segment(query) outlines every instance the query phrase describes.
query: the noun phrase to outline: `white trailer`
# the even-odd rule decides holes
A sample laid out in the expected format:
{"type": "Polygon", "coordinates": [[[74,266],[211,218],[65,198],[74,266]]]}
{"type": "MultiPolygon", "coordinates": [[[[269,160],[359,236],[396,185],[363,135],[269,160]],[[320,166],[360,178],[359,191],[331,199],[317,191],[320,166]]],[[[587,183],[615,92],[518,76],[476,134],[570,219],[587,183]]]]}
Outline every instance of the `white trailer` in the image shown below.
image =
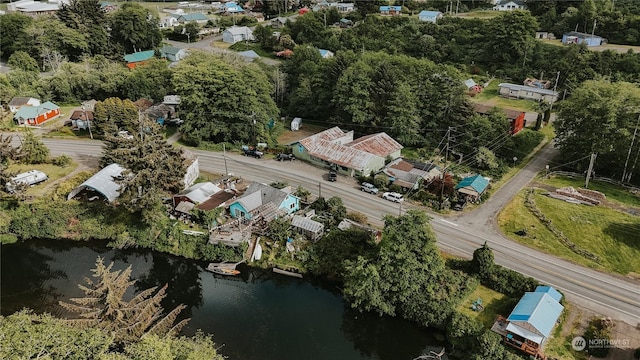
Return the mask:
{"type": "Polygon", "coordinates": [[[14,177],[6,184],[6,188],[9,193],[15,191],[18,186],[24,184],[28,186],[31,186],[47,180],[48,176],[44,172],[37,170],[32,170],[19,174],[14,177]]]}

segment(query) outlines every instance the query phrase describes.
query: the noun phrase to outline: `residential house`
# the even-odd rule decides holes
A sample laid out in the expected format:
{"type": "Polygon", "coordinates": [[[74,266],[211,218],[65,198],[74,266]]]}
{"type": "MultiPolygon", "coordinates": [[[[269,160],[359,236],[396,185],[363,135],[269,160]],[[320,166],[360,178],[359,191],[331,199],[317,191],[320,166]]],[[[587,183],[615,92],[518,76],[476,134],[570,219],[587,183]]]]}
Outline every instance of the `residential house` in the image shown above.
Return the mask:
{"type": "Polygon", "coordinates": [[[522,99],[527,99],[552,103],[558,100],[558,93],[552,90],[532,87],[521,85],[506,83],[502,83],[498,85],[499,87],[499,94],[504,97],[522,99]]]}
{"type": "Polygon", "coordinates": [[[387,159],[393,160],[399,158],[402,146],[384,132],[365,136],[355,140],[353,131],[345,132],[338,127],[334,127],[303,139],[298,142],[293,146],[292,151],[296,158],[309,161],[313,164],[324,167],[330,167],[339,172],[349,176],[361,175],[368,176],[372,172],[376,173],[384,167],[387,159]]]}
{"type": "Polygon", "coordinates": [[[201,13],[186,13],[182,14],[172,14],[171,16],[175,18],[179,24],[183,25],[190,22],[195,22],[198,24],[206,24],[209,20],[209,19],[205,14],[201,13]]]}
{"type": "Polygon", "coordinates": [[[144,64],[154,57],[155,53],[154,50],[147,50],[125,55],[124,58],[125,62],[127,62],[127,66],[130,70],[136,67],[136,66],[144,64]]]}
{"type": "Polygon", "coordinates": [[[254,182],[248,187],[243,195],[235,200],[229,207],[231,217],[236,218],[250,220],[265,220],[267,223],[280,216],[285,216],[294,212],[300,209],[300,199],[290,193],[289,188],[281,189],[274,188],[265,184],[254,182]]]}
{"type": "Polygon", "coordinates": [[[38,106],[21,106],[14,115],[14,121],[19,125],[39,125],[60,115],[60,108],[52,102],[48,101],[38,106]]]}
{"type": "Polygon", "coordinates": [[[594,35],[580,32],[573,31],[563,34],[562,43],[566,45],[571,44],[584,44],[587,46],[598,46],[606,44],[606,40],[599,36],[594,35]]]}
{"type": "Polygon", "coordinates": [[[249,28],[245,26],[239,27],[234,26],[225,30],[223,33],[223,41],[227,43],[234,44],[241,41],[254,41],[255,39],[253,35],[253,31],[249,28]]]}
{"type": "Polygon", "coordinates": [[[97,196],[101,197],[110,203],[117,199],[120,194],[120,184],[118,184],[117,179],[121,177],[125,169],[115,163],[107,166],[81,184],[70,192],[66,200],[70,200],[79,196],[88,200],[91,201],[97,196]]]}
{"type": "MultiPolygon", "coordinates": [[[[518,110],[510,109],[500,109],[500,111],[504,113],[510,122],[510,134],[514,135],[523,129],[526,123],[525,116],[526,118],[526,113],[522,111],[518,110]]],[[[487,115],[491,113],[495,107],[478,103],[474,103],[473,107],[476,112],[480,114],[487,115]]]]}
{"type": "Polygon", "coordinates": [[[168,61],[175,62],[182,60],[183,58],[187,56],[187,54],[186,50],[171,46],[166,46],[160,49],[160,54],[161,58],[164,58],[168,60],[168,61]]]}
{"type": "Polygon", "coordinates": [[[91,125],[94,119],[94,115],[93,111],[89,110],[74,110],[69,119],[70,119],[72,128],[77,129],[87,130],[91,125]]]}
{"type": "Polygon", "coordinates": [[[161,125],[164,125],[165,121],[171,119],[175,118],[175,109],[168,105],[161,103],[152,106],[143,111],[143,114],[151,120],[156,122],[161,125]]]}
{"type": "Polygon", "coordinates": [[[334,53],[332,51],[323,49],[319,49],[320,56],[325,59],[331,58],[334,57],[334,53]]]}
{"type": "Polygon", "coordinates": [[[273,28],[283,28],[285,25],[288,19],[289,18],[283,17],[277,17],[270,20],[271,26],[273,28]]]}
{"type": "Polygon", "coordinates": [[[524,10],[526,7],[524,0],[500,0],[493,8],[493,10],[500,11],[524,10]]]}
{"type": "Polygon", "coordinates": [[[460,194],[466,198],[471,201],[476,201],[485,193],[489,186],[489,180],[480,175],[477,175],[463,178],[454,188],[460,194]]]}
{"type": "Polygon", "coordinates": [[[353,3],[337,3],[336,6],[338,12],[342,13],[346,13],[355,11],[355,4],[353,3]]]}
{"type": "Polygon", "coordinates": [[[35,98],[29,97],[16,97],[12,98],[8,105],[11,113],[15,113],[23,106],[37,106],[41,105],[41,104],[40,100],[35,98]]]}
{"type": "Polygon", "coordinates": [[[529,292],[525,293],[514,308],[507,319],[499,315],[491,330],[502,336],[505,344],[513,347],[533,356],[537,359],[547,359],[543,352],[543,348],[558,320],[564,308],[560,303],[562,296],[557,290],[549,286],[538,286],[534,292],[529,292]]]}
{"type": "Polygon", "coordinates": [[[234,2],[228,2],[224,4],[224,11],[227,13],[231,14],[240,13],[244,12],[244,10],[241,6],[234,2]]]}
{"type": "Polygon", "coordinates": [[[294,215],[292,219],[291,225],[294,231],[301,234],[308,239],[315,241],[321,238],[324,232],[324,224],[313,220],[311,218],[302,216],[294,215]]]}
{"type": "Polygon", "coordinates": [[[173,204],[175,211],[180,212],[188,215],[194,207],[210,200],[215,195],[221,192],[225,192],[220,187],[210,182],[203,182],[192,185],[181,192],[173,196],[173,204]]]}
{"type": "Polygon", "coordinates": [[[161,18],[159,22],[159,27],[162,28],[172,28],[180,24],[175,16],[171,15],[170,16],[166,16],[161,18]]]}
{"type": "Polygon", "coordinates": [[[401,6],[380,6],[379,9],[381,15],[400,15],[401,11],[401,6]]]}
{"type": "Polygon", "coordinates": [[[441,172],[436,165],[429,163],[424,163],[416,161],[405,160],[401,158],[399,158],[389,163],[384,169],[383,173],[388,176],[389,180],[395,185],[397,185],[406,190],[417,189],[421,182],[427,182],[433,179],[441,176],[441,172]]]}
{"type": "Polygon", "coordinates": [[[422,10],[418,15],[419,20],[425,22],[437,23],[437,20],[442,18],[444,14],[438,11],[432,11],[422,10]]]}

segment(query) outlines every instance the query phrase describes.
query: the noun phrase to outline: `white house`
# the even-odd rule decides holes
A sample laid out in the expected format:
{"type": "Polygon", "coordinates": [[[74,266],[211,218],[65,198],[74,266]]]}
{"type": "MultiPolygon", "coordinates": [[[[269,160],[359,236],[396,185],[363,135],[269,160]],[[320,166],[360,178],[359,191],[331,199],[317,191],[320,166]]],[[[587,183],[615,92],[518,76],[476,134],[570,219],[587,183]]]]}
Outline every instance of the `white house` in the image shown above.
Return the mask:
{"type": "Polygon", "coordinates": [[[436,11],[432,11],[422,10],[418,15],[419,20],[425,22],[427,22],[436,23],[438,19],[442,18],[443,16],[442,12],[436,11]]]}
{"type": "Polygon", "coordinates": [[[235,26],[225,30],[223,33],[223,41],[227,43],[234,44],[240,41],[254,41],[255,39],[253,33],[251,29],[245,26],[241,27],[235,27],[235,26]]]}
{"type": "Polygon", "coordinates": [[[180,25],[180,24],[177,19],[173,16],[166,16],[161,19],[160,20],[160,24],[159,24],[161,29],[165,29],[174,27],[180,25]]]}
{"type": "Polygon", "coordinates": [[[337,10],[342,13],[344,13],[351,12],[355,10],[355,6],[354,3],[338,3],[336,6],[337,10]]]}
{"type": "Polygon", "coordinates": [[[14,97],[9,103],[9,108],[11,112],[11,113],[15,113],[23,106],[40,106],[41,104],[40,100],[35,98],[29,97],[14,97]]]}
{"type": "Polygon", "coordinates": [[[166,46],[160,49],[160,54],[162,58],[166,58],[169,61],[174,62],[182,60],[183,58],[187,56],[187,53],[185,49],[182,49],[170,46],[166,46]]]}
{"type": "Polygon", "coordinates": [[[497,2],[493,9],[499,11],[507,11],[520,10],[524,10],[526,6],[523,0],[502,0],[498,2],[497,2]]]}

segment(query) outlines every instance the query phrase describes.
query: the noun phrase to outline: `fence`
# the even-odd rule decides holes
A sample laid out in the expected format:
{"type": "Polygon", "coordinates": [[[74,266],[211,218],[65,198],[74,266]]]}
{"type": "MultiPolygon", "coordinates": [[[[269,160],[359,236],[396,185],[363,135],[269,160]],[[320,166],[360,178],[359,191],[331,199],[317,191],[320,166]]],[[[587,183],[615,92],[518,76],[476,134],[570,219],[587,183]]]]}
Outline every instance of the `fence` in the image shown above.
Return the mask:
{"type": "MultiPolygon", "coordinates": [[[[609,178],[598,176],[594,176],[590,179],[594,180],[604,182],[622,187],[626,189],[635,194],[640,194],[640,188],[609,178]]],[[[585,174],[563,171],[553,171],[546,174],[544,178],[548,178],[551,176],[562,176],[574,178],[584,178],[585,174]]]]}

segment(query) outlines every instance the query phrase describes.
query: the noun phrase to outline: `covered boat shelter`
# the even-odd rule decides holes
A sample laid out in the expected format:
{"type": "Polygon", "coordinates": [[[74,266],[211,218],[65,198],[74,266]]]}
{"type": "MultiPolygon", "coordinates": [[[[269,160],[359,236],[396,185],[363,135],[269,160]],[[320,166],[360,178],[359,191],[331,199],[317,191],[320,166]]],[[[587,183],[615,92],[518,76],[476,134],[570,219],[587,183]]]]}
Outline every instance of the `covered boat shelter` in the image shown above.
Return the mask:
{"type": "Polygon", "coordinates": [[[115,179],[120,178],[125,169],[115,163],[107,166],[77,187],[68,194],[67,201],[77,197],[84,196],[90,200],[97,195],[101,196],[109,202],[113,202],[120,194],[120,185],[115,179]]]}

